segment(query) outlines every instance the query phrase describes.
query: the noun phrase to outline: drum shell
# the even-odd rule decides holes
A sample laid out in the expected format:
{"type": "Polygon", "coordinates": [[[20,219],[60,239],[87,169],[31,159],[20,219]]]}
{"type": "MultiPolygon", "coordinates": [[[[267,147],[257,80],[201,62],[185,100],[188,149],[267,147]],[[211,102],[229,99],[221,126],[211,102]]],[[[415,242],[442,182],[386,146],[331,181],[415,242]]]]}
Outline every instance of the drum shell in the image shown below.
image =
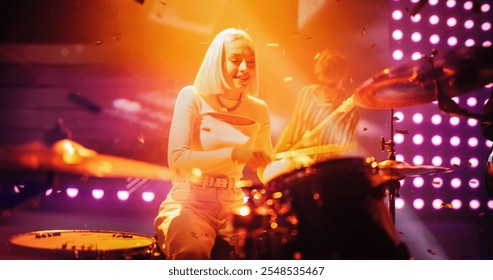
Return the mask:
{"type": "Polygon", "coordinates": [[[279,208],[288,205],[293,211],[287,215],[296,215],[298,236],[292,245],[292,254],[301,254],[303,259],[407,259],[406,249],[402,249],[384,201],[385,195],[385,185],[375,186],[372,179],[379,172],[366,164],[363,158],[339,158],[317,163],[305,168],[298,169],[274,179],[265,186],[271,197],[281,197],[273,206],[279,208]]]}

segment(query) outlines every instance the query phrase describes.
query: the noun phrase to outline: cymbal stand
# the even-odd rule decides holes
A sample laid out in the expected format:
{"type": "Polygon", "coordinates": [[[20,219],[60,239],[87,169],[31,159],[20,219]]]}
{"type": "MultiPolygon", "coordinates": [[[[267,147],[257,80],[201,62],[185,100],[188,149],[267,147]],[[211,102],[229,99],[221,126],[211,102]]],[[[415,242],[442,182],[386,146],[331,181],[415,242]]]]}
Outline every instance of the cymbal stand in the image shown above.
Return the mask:
{"type": "Polygon", "coordinates": [[[434,86],[436,94],[436,98],[438,103],[439,109],[443,112],[459,117],[474,118],[480,120],[493,122],[493,119],[490,117],[472,112],[460,107],[457,103],[452,100],[452,98],[444,93],[440,85],[439,79],[437,73],[442,71],[441,67],[437,69],[435,64],[434,59],[438,52],[436,49],[432,49],[431,55],[429,57],[429,61],[432,69],[434,86]]]}
{"type": "MultiPolygon", "coordinates": [[[[399,180],[392,179],[385,183],[388,191],[389,201],[389,209],[391,216],[393,224],[395,225],[395,198],[400,196],[399,191],[401,185],[399,180]]],[[[388,154],[388,160],[396,161],[395,152],[395,145],[393,140],[394,136],[394,125],[393,127],[394,119],[394,111],[395,110],[391,109],[391,121],[390,125],[391,129],[391,139],[386,142],[382,135],[381,140],[380,147],[382,151],[387,150],[388,154]]]]}

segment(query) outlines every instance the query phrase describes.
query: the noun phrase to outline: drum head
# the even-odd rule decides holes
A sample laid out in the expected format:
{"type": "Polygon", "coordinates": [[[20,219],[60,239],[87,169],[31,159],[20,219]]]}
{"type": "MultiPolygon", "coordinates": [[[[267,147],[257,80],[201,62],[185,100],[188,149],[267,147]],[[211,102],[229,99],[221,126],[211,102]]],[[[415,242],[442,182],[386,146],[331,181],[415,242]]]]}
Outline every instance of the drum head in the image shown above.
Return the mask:
{"type": "MultiPolygon", "coordinates": [[[[294,188],[304,188],[309,183],[314,182],[318,184],[323,184],[331,186],[350,185],[352,181],[359,182],[363,180],[365,184],[357,184],[357,186],[364,186],[366,190],[371,187],[370,178],[377,170],[370,167],[363,158],[357,157],[345,157],[343,158],[338,158],[316,163],[307,167],[296,169],[285,174],[280,175],[269,182],[266,186],[267,192],[276,192],[294,188]]],[[[344,191],[348,192],[347,187],[344,191]]]]}
{"type": "Polygon", "coordinates": [[[48,230],[46,231],[38,231],[20,234],[14,236],[9,239],[9,249],[14,259],[131,259],[140,258],[144,259],[149,258],[155,242],[154,238],[139,234],[126,232],[108,231],[78,230],[48,230]]]}

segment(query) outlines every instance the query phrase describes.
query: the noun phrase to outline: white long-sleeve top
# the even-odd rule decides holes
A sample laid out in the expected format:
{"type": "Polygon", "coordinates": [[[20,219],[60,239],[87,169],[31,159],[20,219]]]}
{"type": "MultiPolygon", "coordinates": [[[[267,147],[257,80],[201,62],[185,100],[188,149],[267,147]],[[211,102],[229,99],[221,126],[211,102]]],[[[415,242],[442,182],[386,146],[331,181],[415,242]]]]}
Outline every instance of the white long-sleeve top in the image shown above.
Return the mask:
{"type": "MultiPolygon", "coordinates": [[[[246,96],[239,107],[233,112],[220,112],[218,104],[211,95],[202,95],[196,92],[193,86],[186,86],[179,92],[175,105],[169,134],[168,153],[168,165],[176,177],[186,178],[192,176],[195,167],[208,176],[223,176],[240,180],[243,175],[244,164],[234,162],[230,156],[234,147],[246,147],[261,150],[269,155],[273,153],[271,138],[270,123],[268,108],[265,102],[252,96],[246,96]]],[[[232,105],[237,102],[231,100],[232,104],[225,105],[232,105]]]]}

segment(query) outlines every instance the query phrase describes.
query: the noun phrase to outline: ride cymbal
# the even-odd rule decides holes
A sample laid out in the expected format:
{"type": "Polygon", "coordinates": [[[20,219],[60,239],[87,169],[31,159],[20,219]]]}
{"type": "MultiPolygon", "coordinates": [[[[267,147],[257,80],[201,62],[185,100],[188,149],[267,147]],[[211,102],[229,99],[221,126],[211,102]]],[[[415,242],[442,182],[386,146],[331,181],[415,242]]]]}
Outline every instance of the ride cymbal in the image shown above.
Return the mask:
{"type": "Polygon", "coordinates": [[[493,82],[493,47],[478,47],[467,47],[450,50],[443,55],[439,54],[433,55],[433,66],[430,57],[426,57],[397,66],[385,69],[366,81],[355,90],[355,102],[357,106],[372,109],[387,109],[411,106],[429,103],[437,100],[437,92],[435,86],[435,78],[439,83],[441,90],[446,97],[453,97],[466,94],[493,82]]]}

